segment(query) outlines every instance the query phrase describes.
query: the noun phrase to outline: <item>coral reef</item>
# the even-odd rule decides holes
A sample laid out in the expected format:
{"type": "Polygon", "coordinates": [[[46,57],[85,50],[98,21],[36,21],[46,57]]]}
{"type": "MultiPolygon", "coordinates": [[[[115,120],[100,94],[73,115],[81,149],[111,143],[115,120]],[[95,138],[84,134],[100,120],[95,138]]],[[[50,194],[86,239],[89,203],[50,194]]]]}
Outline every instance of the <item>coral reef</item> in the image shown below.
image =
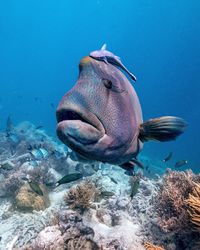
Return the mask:
{"type": "MultiPolygon", "coordinates": [[[[175,245],[177,250],[187,249],[193,249],[198,241],[199,236],[198,233],[191,229],[190,215],[188,212],[188,198],[191,197],[191,193],[195,190],[195,194],[197,194],[197,190],[193,188],[195,188],[195,181],[199,181],[200,176],[194,174],[191,170],[183,171],[174,171],[168,170],[163,178],[163,182],[161,186],[157,196],[154,202],[156,207],[157,211],[158,218],[156,218],[156,223],[159,227],[164,233],[161,242],[156,235],[152,236],[153,240],[162,243],[164,237],[166,241],[173,242],[175,245]]],[[[159,232],[157,228],[157,234],[159,232]]]]}
{"type": "Polygon", "coordinates": [[[165,171],[161,168],[159,159],[154,161],[146,156],[140,156],[148,167],[142,176],[136,169],[136,176],[129,178],[120,167],[102,163],[79,162],[73,152],[46,135],[44,131],[27,122],[24,122],[13,128],[9,138],[4,133],[0,133],[0,218],[1,222],[0,229],[0,249],[7,249],[8,245],[12,243],[14,249],[33,250],[54,249],[59,250],[66,249],[141,250],[147,249],[162,250],[189,250],[200,249],[198,244],[200,235],[199,228],[200,218],[199,206],[200,186],[200,175],[196,175],[189,171],[184,172],[168,170],[162,178],[154,172],[161,174],[165,171]],[[55,183],[63,176],[74,171],[82,172],[83,179],[56,187],[55,183]],[[42,189],[42,193],[29,184],[33,182],[42,189]]]}
{"type": "Polygon", "coordinates": [[[163,250],[165,249],[159,246],[153,245],[152,243],[146,242],[144,245],[144,246],[146,249],[147,250],[163,250]]]}
{"type": "Polygon", "coordinates": [[[69,211],[61,210],[59,213],[59,224],[57,225],[47,227],[39,233],[37,237],[33,243],[29,246],[23,249],[36,250],[41,250],[45,249],[54,250],[63,250],[61,249],[72,250],[80,249],[87,250],[96,250],[100,249],[96,242],[93,240],[94,236],[94,232],[91,228],[86,226],[83,222],[81,216],[77,213],[73,211],[69,211]]]}
{"type": "Polygon", "coordinates": [[[50,186],[51,184],[52,186],[54,182],[55,184],[55,179],[54,175],[49,171],[50,167],[48,163],[43,161],[39,163],[40,165],[34,168],[29,170],[26,172],[31,180],[35,182],[45,184],[50,186]]]}
{"type": "Polygon", "coordinates": [[[160,190],[159,194],[157,198],[157,211],[159,218],[159,224],[163,231],[167,232],[172,231],[183,231],[187,230],[188,226],[189,217],[188,215],[185,201],[189,196],[194,186],[193,181],[194,176],[192,172],[188,170],[188,171],[184,172],[174,171],[168,170],[168,172],[163,178],[163,184],[160,190]]]}
{"type": "Polygon", "coordinates": [[[199,232],[200,232],[200,184],[198,183],[194,183],[194,186],[192,191],[189,195],[189,197],[186,201],[186,204],[187,202],[189,209],[188,207],[188,212],[190,216],[190,219],[191,221],[199,232]]]}
{"type": "Polygon", "coordinates": [[[94,201],[94,197],[97,191],[95,185],[90,181],[86,181],[70,189],[64,198],[69,207],[73,209],[79,209],[82,213],[91,206],[91,203],[93,199],[94,201]]]}
{"type": "Polygon", "coordinates": [[[23,184],[23,179],[22,181],[23,174],[22,176],[21,172],[13,172],[8,175],[6,175],[0,184],[1,195],[0,196],[7,197],[15,197],[16,194],[20,188],[23,184]]]}
{"type": "Polygon", "coordinates": [[[26,184],[25,184],[20,188],[18,193],[15,198],[16,205],[17,209],[22,210],[20,211],[30,212],[34,210],[40,211],[38,210],[43,210],[49,206],[49,201],[48,194],[45,187],[41,185],[40,186],[41,190],[43,191],[43,195],[39,195],[31,189],[31,188],[28,183],[26,184]]]}

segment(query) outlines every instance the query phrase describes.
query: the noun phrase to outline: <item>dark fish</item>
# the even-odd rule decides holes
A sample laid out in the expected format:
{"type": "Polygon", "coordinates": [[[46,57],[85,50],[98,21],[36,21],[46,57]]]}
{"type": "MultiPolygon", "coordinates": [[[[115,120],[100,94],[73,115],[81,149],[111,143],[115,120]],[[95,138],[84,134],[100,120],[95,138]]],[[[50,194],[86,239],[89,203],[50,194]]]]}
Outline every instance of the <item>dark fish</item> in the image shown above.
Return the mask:
{"type": "Polygon", "coordinates": [[[62,184],[69,183],[77,180],[82,178],[84,176],[80,173],[74,173],[66,175],[57,182],[56,183],[56,187],[62,184]]]}
{"type": "Polygon", "coordinates": [[[118,182],[112,177],[110,177],[110,179],[113,183],[118,184],[118,182]]]}
{"type": "Polygon", "coordinates": [[[40,187],[38,183],[31,181],[28,182],[32,190],[36,193],[41,196],[43,196],[43,192],[40,187]]]}
{"type": "Polygon", "coordinates": [[[52,108],[56,108],[55,107],[54,103],[50,103],[50,105],[52,108]]]}
{"type": "Polygon", "coordinates": [[[134,171],[130,169],[131,170],[127,170],[123,173],[128,176],[133,176],[134,175],[134,171]]]}
{"type": "Polygon", "coordinates": [[[33,146],[32,145],[28,145],[27,150],[32,150],[33,148],[33,146]]]}
{"type": "Polygon", "coordinates": [[[9,115],[6,122],[6,131],[8,137],[10,133],[13,129],[14,128],[10,115],[9,115]]]}
{"type": "Polygon", "coordinates": [[[169,161],[172,157],[173,153],[171,151],[163,160],[163,162],[165,162],[169,161]]]}
{"type": "Polygon", "coordinates": [[[12,170],[15,166],[13,163],[8,160],[0,164],[0,168],[6,170],[12,170]]]}
{"type": "Polygon", "coordinates": [[[130,182],[129,182],[131,186],[131,195],[130,193],[131,201],[132,199],[137,193],[139,188],[140,182],[140,177],[138,176],[134,176],[130,178],[130,182]]]}
{"type": "Polygon", "coordinates": [[[36,130],[43,128],[43,127],[44,126],[40,125],[36,127],[36,130]]]}
{"type": "Polygon", "coordinates": [[[189,162],[186,160],[181,160],[175,163],[175,168],[178,168],[183,166],[187,164],[189,162]]]}
{"type": "Polygon", "coordinates": [[[101,196],[106,197],[110,197],[115,195],[115,193],[110,191],[101,191],[101,196]]]}
{"type": "Polygon", "coordinates": [[[118,165],[124,169],[124,164],[131,162],[129,168],[125,165],[125,170],[134,169],[130,166],[135,164],[141,168],[145,167],[135,159],[143,147],[143,144],[150,140],[155,140],[163,142],[173,140],[183,133],[186,127],[185,121],[179,117],[167,116],[156,118],[143,122],[141,106],[137,95],[132,85],[121,71],[110,63],[107,64],[100,60],[95,60],[94,58],[87,56],[80,61],[79,70],[80,68],[79,76],[75,86],[67,93],[63,97],[56,111],[58,125],[57,126],[57,132],[58,138],[75,152],[80,155],[89,160],[98,161],[102,161],[111,164],[118,165]],[[110,83],[115,83],[115,87],[119,89],[125,89],[126,91],[119,94],[114,91],[108,91],[112,87],[110,83]],[[107,87],[105,87],[105,78],[107,81],[107,87]]]}
{"type": "Polygon", "coordinates": [[[40,100],[40,98],[39,97],[35,97],[34,99],[36,102],[40,100]]]}
{"type": "Polygon", "coordinates": [[[146,171],[150,170],[149,169],[149,165],[148,165],[145,167],[146,171]]]}

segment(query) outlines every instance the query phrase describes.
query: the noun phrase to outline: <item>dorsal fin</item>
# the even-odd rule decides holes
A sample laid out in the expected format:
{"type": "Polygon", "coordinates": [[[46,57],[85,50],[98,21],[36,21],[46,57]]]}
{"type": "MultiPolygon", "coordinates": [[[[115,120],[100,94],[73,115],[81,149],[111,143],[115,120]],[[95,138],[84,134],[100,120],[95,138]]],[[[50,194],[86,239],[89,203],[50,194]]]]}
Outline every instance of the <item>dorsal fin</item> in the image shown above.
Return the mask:
{"type": "Polygon", "coordinates": [[[101,47],[101,50],[106,50],[106,45],[107,47],[106,43],[102,45],[104,46],[101,47]]]}

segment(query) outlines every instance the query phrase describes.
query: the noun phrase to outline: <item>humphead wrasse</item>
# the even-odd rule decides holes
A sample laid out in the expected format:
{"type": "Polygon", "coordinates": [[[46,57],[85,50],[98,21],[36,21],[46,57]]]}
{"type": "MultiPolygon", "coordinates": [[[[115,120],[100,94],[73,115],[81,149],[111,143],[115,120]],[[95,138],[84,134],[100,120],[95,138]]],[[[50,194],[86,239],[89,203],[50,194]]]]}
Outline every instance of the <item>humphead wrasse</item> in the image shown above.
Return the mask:
{"type": "Polygon", "coordinates": [[[77,81],[73,88],[65,94],[58,106],[56,114],[58,123],[57,128],[57,134],[60,140],[76,152],[80,156],[84,158],[119,165],[126,170],[132,169],[132,166],[138,163],[136,157],[143,147],[143,143],[150,140],[167,141],[173,140],[184,131],[186,124],[183,119],[171,116],[166,116],[153,119],[143,122],[142,111],[138,97],[133,87],[124,74],[118,68],[111,64],[107,64],[100,60],[95,60],[94,58],[87,56],[80,61],[79,70],[79,76],[77,81]]]}

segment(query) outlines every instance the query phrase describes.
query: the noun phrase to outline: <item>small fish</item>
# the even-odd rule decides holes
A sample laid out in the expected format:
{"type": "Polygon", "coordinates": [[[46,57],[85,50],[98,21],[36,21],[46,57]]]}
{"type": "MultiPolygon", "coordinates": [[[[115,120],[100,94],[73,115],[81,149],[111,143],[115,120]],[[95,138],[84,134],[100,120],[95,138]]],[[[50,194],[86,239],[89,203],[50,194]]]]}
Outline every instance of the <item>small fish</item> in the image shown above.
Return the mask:
{"type": "Polygon", "coordinates": [[[148,165],[145,167],[146,171],[150,170],[149,169],[149,165],[148,165]]]}
{"type": "Polygon", "coordinates": [[[14,127],[11,119],[11,116],[9,115],[6,122],[6,132],[8,137],[10,133],[12,131],[14,127]]]}
{"type": "Polygon", "coordinates": [[[57,182],[56,183],[56,187],[62,184],[69,183],[77,180],[82,178],[83,176],[82,174],[77,172],[78,173],[74,173],[66,175],[57,182]]]}
{"type": "Polygon", "coordinates": [[[97,60],[103,61],[107,64],[109,63],[113,65],[117,66],[124,70],[130,77],[132,79],[135,81],[136,81],[136,77],[123,65],[119,57],[115,55],[111,52],[107,50],[106,49],[106,44],[104,44],[100,50],[94,51],[90,53],[90,57],[91,57],[97,60]]]}
{"type": "Polygon", "coordinates": [[[38,183],[31,181],[28,182],[32,190],[36,193],[41,196],[43,196],[43,192],[40,187],[38,183]]]}
{"type": "Polygon", "coordinates": [[[40,100],[40,98],[39,97],[35,97],[34,99],[36,102],[40,100]]]}
{"type": "Polygon", "coordinates": [[[56,108],[55,107],[54,103],[50,103],[50,105],[52,108],[56,108]]]}
{"type": "Polygon", "coordinates": [[[165,162],[169,161],[172,157],[173,153],[171,151],[163,160],[163,162],[165,162]]]}
{"type": "Polygon", "coordinates": [[[11,161],[7,160],[1,163],[0,164],[0,168],[6,170],[12,170],[15,166],[11,161]]]}
{"type": "Polygon", "coordinates": [[[37,126],[35,129],[37,130],[43,128],[43,126],[41,125],[37,126]]]}
{"type": "Polygon", "coordinates": [[[101,196],[106,197],[110,197],[115,195],[115,193],[110,191],[101,191],[101,196]]]}
{"type": "Polygon", "coordinates": [[[110,177],[110,179],[113,183],[118,184],[118,182],[112,177],[110,177]]]}
{"type": "Polygon", "coordinates": [[[130,182],[129,182],[131,186],[131,192],[130,197],[132,201],[133,197],[137,194],[139,188],[140,182],[140,177],[138,176],[134,176],[130,178],[130,182]]]}
{"type": "Polygon", "coordinates": [[[175,168],[178,168],[183,166],[187,164],[189,162],[186,160],[181,160],[175,163],[175,168]]]}

